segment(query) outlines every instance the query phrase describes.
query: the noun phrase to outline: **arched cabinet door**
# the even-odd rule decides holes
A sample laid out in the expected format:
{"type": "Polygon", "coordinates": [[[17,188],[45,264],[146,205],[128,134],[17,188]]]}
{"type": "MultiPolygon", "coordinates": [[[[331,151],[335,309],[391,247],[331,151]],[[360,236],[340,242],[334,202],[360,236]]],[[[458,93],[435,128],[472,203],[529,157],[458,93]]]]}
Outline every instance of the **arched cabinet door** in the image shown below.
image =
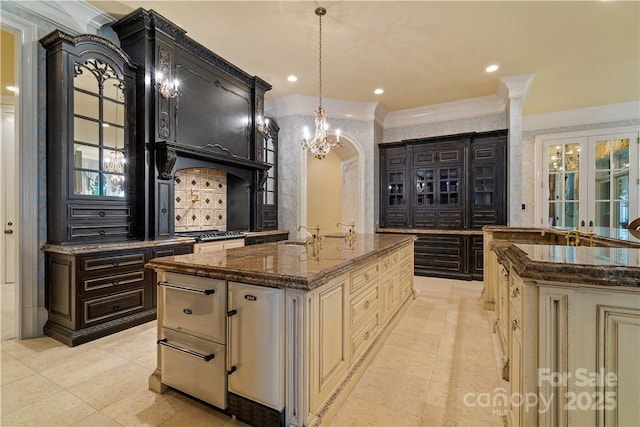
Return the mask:
{"type": "Polygon", "coordinates": [[[53,243],[79,243],[83,242],[125,240],[134,237],[133,211],[136,179],[135,142],[135,66],[127,54],[109,40],[93,35],[72,36],[60,31],[55,31],[39,41],[47,50],[47,187],[48,242],[53,243]]]}

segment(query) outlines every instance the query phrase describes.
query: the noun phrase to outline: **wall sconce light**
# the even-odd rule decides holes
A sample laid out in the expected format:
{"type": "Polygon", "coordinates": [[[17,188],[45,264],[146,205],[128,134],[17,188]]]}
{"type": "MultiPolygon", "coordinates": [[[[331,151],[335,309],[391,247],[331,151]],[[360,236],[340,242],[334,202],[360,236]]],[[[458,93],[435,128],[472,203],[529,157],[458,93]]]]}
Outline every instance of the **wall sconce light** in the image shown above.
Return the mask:
{"type": "Polygon", "coordinates": [[[269,119],[267,118],[263,119],[262,116],[258,116],[256,121],[257,123],[257,131],[261,134],[262,134],[265,139],[269,139],[271,137],[270,133],[269,124],[269,119]]]}
{"type": "Polygon", "coordinates": [[[182,95],[178,88],[179,84],[177,79],[170,82],[169,78],[165,77],[161,71],[157,71],[155,75],[155,82],[154,87],[158,92],[162,98],[166,99],[175,98],[182,95]]]}

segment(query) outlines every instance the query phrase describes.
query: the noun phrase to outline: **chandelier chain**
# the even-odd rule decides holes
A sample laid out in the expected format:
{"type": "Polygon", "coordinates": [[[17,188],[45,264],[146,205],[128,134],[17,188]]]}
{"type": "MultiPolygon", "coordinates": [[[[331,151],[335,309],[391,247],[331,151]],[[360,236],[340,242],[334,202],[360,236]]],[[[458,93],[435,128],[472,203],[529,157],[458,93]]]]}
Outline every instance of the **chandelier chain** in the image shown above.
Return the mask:
{"type": "Polygon", "coordinates": [[[319,70],[319,104],[321,108],[322,106],[322,14],[319,14],[319,70]]]}

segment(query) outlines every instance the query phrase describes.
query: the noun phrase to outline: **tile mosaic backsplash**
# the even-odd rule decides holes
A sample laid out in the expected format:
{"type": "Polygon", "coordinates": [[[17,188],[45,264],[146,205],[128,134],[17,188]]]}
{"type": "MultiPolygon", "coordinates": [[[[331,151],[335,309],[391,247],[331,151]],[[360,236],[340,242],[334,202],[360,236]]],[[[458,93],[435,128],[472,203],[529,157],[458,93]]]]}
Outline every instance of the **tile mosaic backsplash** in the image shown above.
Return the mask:
{"type": "Polygon", "coordinates": [[[179,232],[199,230],[209,230],[213,229],[226,230],[227,224],[226,208],[227,204],[227,176],[225,171],[208,168],[192,168],[177,171],[175,177],[175,231],[179,232]]]}

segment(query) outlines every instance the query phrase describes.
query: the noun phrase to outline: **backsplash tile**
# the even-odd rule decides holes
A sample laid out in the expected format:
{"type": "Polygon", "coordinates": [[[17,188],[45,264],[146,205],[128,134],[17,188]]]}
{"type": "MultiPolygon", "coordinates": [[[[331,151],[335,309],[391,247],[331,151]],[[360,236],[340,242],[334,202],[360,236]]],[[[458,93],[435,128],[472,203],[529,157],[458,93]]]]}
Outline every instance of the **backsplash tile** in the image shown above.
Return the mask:
{"type": "Polygon", "coordinates": [[[193,168],[189,169],[183,169],[176,172],[175,201],[175,232],[216,229],[225,231],[227,227],[226,217],[227,197],[227,176],[225,171],[208,168],[193,168]]]}

